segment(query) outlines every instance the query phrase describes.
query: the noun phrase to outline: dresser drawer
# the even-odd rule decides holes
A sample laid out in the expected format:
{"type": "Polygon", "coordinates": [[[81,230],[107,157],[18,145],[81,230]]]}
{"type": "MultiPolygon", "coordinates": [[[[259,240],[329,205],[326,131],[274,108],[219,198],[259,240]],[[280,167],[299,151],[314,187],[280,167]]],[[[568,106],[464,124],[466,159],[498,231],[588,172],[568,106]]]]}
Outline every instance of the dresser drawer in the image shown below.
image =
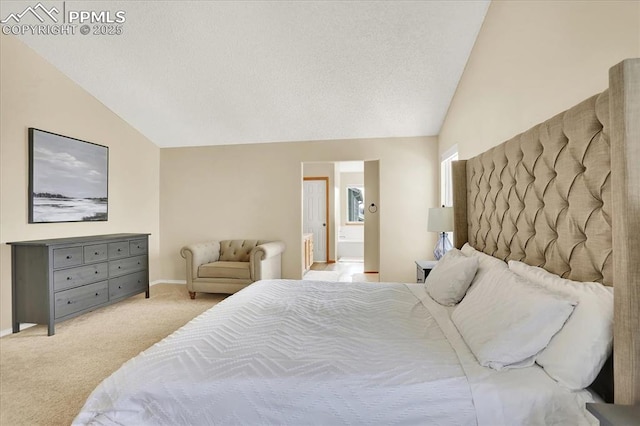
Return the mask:
{"type": "Polygon", "coordinates": [[[148,234],[132,233],[112,234],[11,242],[12,274],[11,298],[12,302],[12,328],[14,333],[19,332],[21,323],[48,324],[48,336],[55,335],[55,324],[97,308],[121,301],[127,297],[143,292],[149,297],[148,234]],[[109,298],[109,282],[115,278],[114,297],[113,302],[109,298]],[[131,274],[139,274],[121,281],[117,279],[131,274]]]}
{"type": "Polygon", "coordinates": [[[138,255],[147,254],[148,247],[147,246],[147,240],[135,240],[130,242],[130,255],[138,255]]]}
{"type": "Polygon", "coordinates": [[[146,270],[147,268],[147,256],[138,256],[109,262],[109,276],[114,277],[128,274],[139,271],[146,270]]]}
{"type": "Polygon", "coordinates": [[[83,264],[83,252],[82,247],[73,247],[69,248],[53,249],[53,268],[60,268],[74,266],[83,264]]]}
{"type": "Polygon", "coordinates": [[[61,318],[74,313],[99,305],[108,301],[108,280],[96,283],[55,293],[55,318],[61,318]]]}
{"type": "Polygon", "coordinates": [[[136,273],[130,274],[109,280],[109,299],[112,300],[122,297],[141,292],[147,290],[147,271],[141,271],[136,273]]]}
{"type": "Polygon", "coordinates": [[[53,275],[54,281],[54,290],[57,291],[107,279],[108,277],[108,263],[105,262],[97,264],[55,271],[53,275]]]}
{"type": "Polygon", "coordinates": [[[97,245],[93,245],[85,246],[83,252],[84,250],[84,263],[90,263],[100,261],[104,261],[108,259],[108,244],[99,244],[97,245]]]}
{"type": "Polygon", "coordinates": [[[108,251],[109,259],[115,259],[129,256],[129,244],[128,240],[123,242],[117,242],[108,244],[108,251]]]}

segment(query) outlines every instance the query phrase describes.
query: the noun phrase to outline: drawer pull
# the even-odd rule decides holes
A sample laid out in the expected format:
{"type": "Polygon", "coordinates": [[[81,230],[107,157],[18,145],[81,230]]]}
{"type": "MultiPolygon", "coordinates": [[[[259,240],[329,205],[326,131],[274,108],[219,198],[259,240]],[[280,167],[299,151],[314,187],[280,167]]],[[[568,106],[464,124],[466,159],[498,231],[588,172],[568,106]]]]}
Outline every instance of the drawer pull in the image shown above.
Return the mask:
{"type": "Polygon", "coordinates": [[[99,252],[95,252],[94,255],[97,255],[95,256],[99,255],[99,252]]]}
{"type": "Polygon", "coordinates": [[[119,252],[123,251],[119,248],[116,250],[119,252]]]}
{"type": "Polygon", "coordinates": [[[141,282],[141,280],[136,281],[140,284],[141,282]]]}
{"type": "Polygon", "coordinates": [[[95,273],[96,274],[100,273],[96,270],[95,273]]]}
{"type": "Polygon", "coordinates": [[[118,266],[118,269],[121,269],[121,266],[118,266]]]}
{"type": "Polygon", "coordinates": [[[142,263],[140,262],[136,263],[139,265],[142,263]]]}
{"type": "Polygon", "coordinates": [[[67,276],[69,277],[65,278],[68,280],[72,280],[72,277],[67,276]]]}
{"type": "Polygon", "coordinates": [[[66,258],[66,259],[70,259],[73,257],[71,255],[67,255],[66,258]]]}
{"type": "Polygon", "coordinates": [[[70,300],[68,300],[67,304],[71,304],[73,302],[70,300]]]}
{"type": "Polygon", "coordinates": [[[117,287],[120,289],[123,287],[119,286],[117,287]]]}
{"type": "Polygon", "coordinates": [[[99,296],[99,293],[97,292],[96,291],[95,296],[99,296]]]}
{"type": "Polygon", "coordinates": [[[137,249],[141,249],[141,248],[138,244],[137,249]]]}

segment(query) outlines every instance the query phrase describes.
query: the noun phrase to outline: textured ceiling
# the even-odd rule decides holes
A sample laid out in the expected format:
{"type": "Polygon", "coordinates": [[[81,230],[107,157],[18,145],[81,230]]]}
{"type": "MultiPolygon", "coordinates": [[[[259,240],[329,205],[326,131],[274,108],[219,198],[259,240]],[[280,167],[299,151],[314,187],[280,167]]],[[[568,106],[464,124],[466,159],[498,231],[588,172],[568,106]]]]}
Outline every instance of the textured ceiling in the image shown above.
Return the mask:
{"type": "MultiPolygon", "coordinates": [[[[66,1],[63,6],[67,9],[126,11],[122,35],[18,36],[24,42],[160,147],[231,144],[336,139],[434,135],[438,133],[488,7],[489,1],[325,2],[281,1],[277,2],[139,1],[135,2],[66,1]]],[[[1,9],[2,18],[37,2],[3,2],[1,9]]],[[[46,7],[63,3],[42,1],[46,7]]]]}

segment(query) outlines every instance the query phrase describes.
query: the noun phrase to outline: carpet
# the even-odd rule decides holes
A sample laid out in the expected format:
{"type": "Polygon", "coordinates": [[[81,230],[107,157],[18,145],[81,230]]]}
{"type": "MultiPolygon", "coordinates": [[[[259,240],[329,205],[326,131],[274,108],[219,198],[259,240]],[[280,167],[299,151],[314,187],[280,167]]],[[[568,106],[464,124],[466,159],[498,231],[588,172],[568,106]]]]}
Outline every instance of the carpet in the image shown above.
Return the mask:
{"type": "Polygon", "coordinates": [[[70,425],[89,395],[97,385],[129,359],[161,340],[198,315],[224,299],[226,295],[198,293],[195,300],[190,300],[185,285],[159,284],[151,287],[150,298],[145,299],[143,294],[57,324],[55,335],[48,337],[46,325],[38,325],[14,334],[0,338],[0,425],[70,425]]]}

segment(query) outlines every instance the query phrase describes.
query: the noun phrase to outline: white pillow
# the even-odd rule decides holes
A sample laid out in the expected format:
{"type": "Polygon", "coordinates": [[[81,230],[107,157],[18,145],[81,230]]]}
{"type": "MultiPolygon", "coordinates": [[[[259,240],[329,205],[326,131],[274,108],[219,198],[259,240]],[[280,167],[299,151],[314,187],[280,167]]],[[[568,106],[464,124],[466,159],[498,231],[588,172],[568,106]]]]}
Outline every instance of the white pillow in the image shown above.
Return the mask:
{"type": "Polygon", "coordinates": [[[426,290],[431,297],[441,305],[452,306],[460,302],[468,290],[469,286],[475,275],[478,268],[478,257],[468,257],[459,250],[455,249],[451,249],[438,261],[425,280],[426,290]]]}
{"type": "Polygon", "coordinates": [[[467,256],[477,257],[479,262],[478,270],[474,279],[472,285],[476,282],[480,281],[485,274],[489,271],[496,268],[503,269],[508,269],[507,263],[499,259],[477,250],[471,246],[466,242],[460,251],[467,256]]]}
{"type": "Polygon", "coordinates": [[[564,279],[541,268],[535,267],[516,261],[509,261],[509,268],[519,275],[535,283],[555,291],[561,291],[576,298],[579,302],[573,313],[564,326],[552,339],[549,344],[538,356],[536,360],[552,378],[567,388],[576,390],[586,388],[593,382],[612,351],[613,337],[613,289],[594,282],[578,282],[564,279]]]}
{"type": "Polygon", "coordinates": [[[527,367],[533,365],[535,355],[547,346],[553,335],[559,331],[573,310],[576,302],[563,294],[552,292],[538,285],[528,282],[508,269],[494,268],[486,273],[480,280],[474,283],[474,290],[469,292],[453,312],[452,319],[467,344],[481,365],[495,369],[527,367]]]}

